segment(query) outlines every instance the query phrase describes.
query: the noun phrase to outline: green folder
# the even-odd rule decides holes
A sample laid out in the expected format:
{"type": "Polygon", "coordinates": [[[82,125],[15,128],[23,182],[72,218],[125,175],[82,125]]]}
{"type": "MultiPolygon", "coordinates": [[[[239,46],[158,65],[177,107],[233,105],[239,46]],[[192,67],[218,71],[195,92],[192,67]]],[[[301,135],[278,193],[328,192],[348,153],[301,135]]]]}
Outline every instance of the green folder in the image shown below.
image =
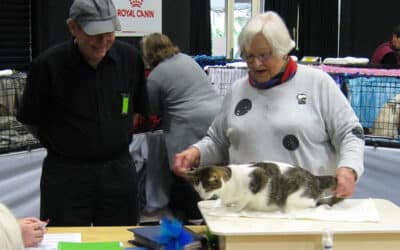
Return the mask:
{"type": "Polygon", "coordinates": [[[58,245],[58,250],[119,250],[123,249],[120,242],[59,242],[58,245]]]}

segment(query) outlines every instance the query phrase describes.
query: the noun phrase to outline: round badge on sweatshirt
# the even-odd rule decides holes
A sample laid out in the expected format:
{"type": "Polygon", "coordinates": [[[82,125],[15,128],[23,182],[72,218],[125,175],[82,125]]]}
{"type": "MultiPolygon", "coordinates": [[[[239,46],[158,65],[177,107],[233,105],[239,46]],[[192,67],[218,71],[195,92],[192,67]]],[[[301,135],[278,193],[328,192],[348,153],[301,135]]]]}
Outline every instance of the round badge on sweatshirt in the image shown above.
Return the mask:
{"type": "Polygon", "coordinates": [[[296,136],[292,135],[286,135],[283,139],[283,145],[287,150],[292,151],[296,150],[299,146],[299,141],[296,136]]]}
{"type": "Polygon", "coordinates": [[[360,139],[364,139],[364,133],[362,128],[360,127],[356,127],[352,129],[352,134],[356,136],[356,137],[360,139]]]}
{"type": "Polygon", "coordinates": [[[235,111],[235,115],[237,116],[241,116],[245,114],[250,110],[251,110],[252,104],[250,100],[248,99],[242,99],[236,106],[235,111]]]}

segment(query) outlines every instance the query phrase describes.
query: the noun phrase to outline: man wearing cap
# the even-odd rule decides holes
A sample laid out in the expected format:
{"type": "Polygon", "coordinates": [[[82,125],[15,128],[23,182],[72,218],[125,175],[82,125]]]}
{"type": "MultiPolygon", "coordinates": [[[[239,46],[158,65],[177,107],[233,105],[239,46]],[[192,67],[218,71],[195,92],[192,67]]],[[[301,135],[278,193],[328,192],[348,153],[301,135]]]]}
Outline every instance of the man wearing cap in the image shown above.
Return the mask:
{"type": "Polygon", "coordinates": [[[44,220],[50,219],[49,226],[128,225],[135,225],[138,220],[137,189],[137,178],[134,163],[129,153],[129,145],[132,138],[134,113],[146,114],[147,98],[145,86],[143,62],[137,50],[132,46],[115,40],[115,31],[120,30],[120,26],[112,0],[75,0],[70,9],[70,16],[66,21],[72,35],[72,39],[47,50],[33,61],[17,116],[18,120],[27,126],[47,150],[47,155],[44,159],[40,186],[41,190],[40,217],[44,220]]]}

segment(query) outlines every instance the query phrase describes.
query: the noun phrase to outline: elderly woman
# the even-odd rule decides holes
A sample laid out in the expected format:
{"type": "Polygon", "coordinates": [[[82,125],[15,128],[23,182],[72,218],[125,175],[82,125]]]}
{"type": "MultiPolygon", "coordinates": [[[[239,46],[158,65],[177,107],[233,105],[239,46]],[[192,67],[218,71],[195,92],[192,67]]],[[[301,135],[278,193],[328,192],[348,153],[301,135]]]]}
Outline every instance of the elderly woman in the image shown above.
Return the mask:
{"type": "Polygon", "coordinates": [[[317,69],[295,63],[288,54],[295,45],[283,21],[278,14],[271,11],[253,17],[242,30],[239,37],[239,43],[242,57],[246,61],[249,71],[248,77],[237,80],[232,86],[231,91],[225,96],[222,109],[209,129],[205,138],[175,156],[174,171],[177,175],[184,175],[191,167],[222,162],[245,163],[267,160],[285,162],[304,168],[316,175],[336,175],[338,180],[336,197],[348,197],[352,195],[357,180],[363,173],[363,156],[364,144],[362,127],[347,100],[329,75],[317,69]]]}
{"type": "MultiPolygon", "coordinates": [[[[220,108],[222,103],[222,99],[213,88],[210,80],[201,67],[189,56],[180,52],[179,48],[165,35],[160,33],[153,33],[144,37],[141,42],[143,53],[144,61],[151,71],[147,80],[147,87],[150,104],[150,110],[152,114],[161,116],[162,123],[161,126],[164,133],[168,157],[171,169],[175,154],[183,150],[199,140],[206,135],[208,129],[220,108]]],[[[188,223],[186,220],[199,219],[201,216],[197,207],[197,201],[200,199],[195,191],[181,178],[177,177],[172,187],[175,191],[172,192],[171,202],[170,206],[180,214],[181,219],[188,223]]],[[[168,189],[167,184],[164,188],[168,189]]]]}

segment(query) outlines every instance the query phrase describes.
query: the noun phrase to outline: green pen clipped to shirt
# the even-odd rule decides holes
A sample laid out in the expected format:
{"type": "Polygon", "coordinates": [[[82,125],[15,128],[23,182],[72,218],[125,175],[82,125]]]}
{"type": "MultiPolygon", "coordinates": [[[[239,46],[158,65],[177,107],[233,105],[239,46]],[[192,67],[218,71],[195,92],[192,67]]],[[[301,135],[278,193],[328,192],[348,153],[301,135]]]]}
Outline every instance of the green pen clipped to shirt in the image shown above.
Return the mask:
{"type": "Polygon", "coordinates": [[[123,93],[121,94],[122,98],[122,101],[121,114],[126,115],[128,114],[129,100],[129,95],[125,93],[123,93]]]}

